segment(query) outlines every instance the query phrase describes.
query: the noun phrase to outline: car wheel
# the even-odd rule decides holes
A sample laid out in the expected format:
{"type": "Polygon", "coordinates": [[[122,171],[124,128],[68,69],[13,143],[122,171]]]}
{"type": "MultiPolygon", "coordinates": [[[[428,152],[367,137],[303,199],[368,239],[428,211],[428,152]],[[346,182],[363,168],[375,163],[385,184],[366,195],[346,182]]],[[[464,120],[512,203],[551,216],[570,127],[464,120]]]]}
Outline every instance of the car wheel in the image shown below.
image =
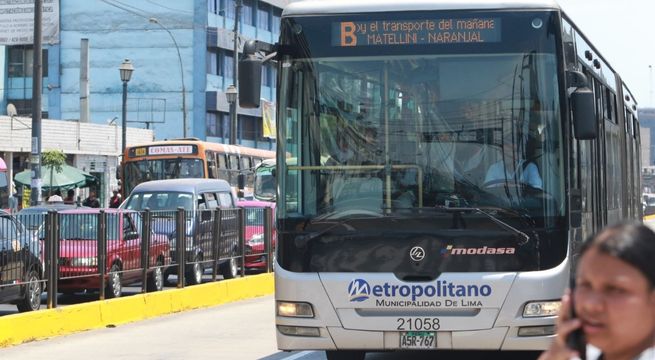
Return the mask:
{"type": "Polygon", "coordinates": [[[106,296],[108,298],[116,298],[121,297],[122,293],[122,275],[120,272],[120,268],[118,264],[113,264],[110,270],[109,274],[109,278],[107,283],[106,296]]]}
{"type": "Polygon", "coordinates": [[[41,303],[41,295],[43,291],[42,285],[40,281],[39,273],[35,269],[31,269],[28,273],[26,277],[26,283],[25,296],[17,305],[18,310],[21,312],[35,311],[40,309],[41,303]]]}
{"type": "Polygon", "coordinates": [[[224,279],[232,279],[238,276],[238,270],[239,270],[236,258],[232,257],[226,263],[222,264],[221,269],[221,275],[222,273],[224,279]]]}
{"type": "Polygon", "coordinates": [[[204,272],[204,268],[202,262],[202,256],[198,254],[194,259],[194,264],[192,264],[190,270],[188,270],[186,274],[186,278],[187,284],[192,285],[202,284],[202,276],[204,272]]]}
{"type": "Polygon", "coordinates": [[[366,351],[344,350],[338,350],[336,351],[325,351],[327,360],[364,360],[366,355],[366,351]]]}
{"type": "Polygon", "coordinates": [[[148,278],[147,287],[147,291],[159,291],[163,290],[165,278],[164,277],[163,263],[161,259],[158,259],[156,266],[153,270],[148,278]]]}

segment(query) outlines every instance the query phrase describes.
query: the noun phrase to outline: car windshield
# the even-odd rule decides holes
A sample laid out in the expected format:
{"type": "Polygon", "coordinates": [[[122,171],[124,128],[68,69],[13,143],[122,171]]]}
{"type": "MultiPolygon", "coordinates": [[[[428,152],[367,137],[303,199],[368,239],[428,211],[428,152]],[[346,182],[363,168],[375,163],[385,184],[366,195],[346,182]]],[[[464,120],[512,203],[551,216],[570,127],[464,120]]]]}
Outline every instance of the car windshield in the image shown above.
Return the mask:
{"type": "MultiPolygon", "coordinates": [[[[60,238],[68,240],[98,240],[98,224],[99,214],[79,214],[61,214],[59,219],[60,223],[60,238]]],[[[117,240],[119,232],[119,215],[115,213],[111,213],[107,215],[106,230],[107,228],[107,240],[117,240]]]]}
{"type": "Polygon", "coordinates": [[[175,210],[181,207],[185,209],[185,211],[193,211],[193,194],[184,192],[174,192],[164,191],[162,192],[139,192],[131,194],[127,200],[125,206],[126,209],[140,211],[144,210],[147,208],[153,211],[160,211],[164,210],[171,211],[175,210]]]}

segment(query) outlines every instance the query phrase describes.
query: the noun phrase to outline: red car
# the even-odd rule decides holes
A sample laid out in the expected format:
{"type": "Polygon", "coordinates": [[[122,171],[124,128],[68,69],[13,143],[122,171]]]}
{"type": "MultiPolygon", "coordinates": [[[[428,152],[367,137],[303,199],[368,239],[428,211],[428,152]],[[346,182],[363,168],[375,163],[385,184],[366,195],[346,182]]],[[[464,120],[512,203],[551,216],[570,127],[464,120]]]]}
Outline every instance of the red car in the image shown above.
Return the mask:
{"type": "MultiPolygon", "coordinates": [[[[100,209],[89,209],[65,210],[59,213],[60,238],[59,253],[59,290],[64,293],[73,293],[78,291],[100,289],[100,280],[98,262],[98,222],[100,209]]],[[[105,267],[106,271],[106,298],[121,297],[123,286],[141,281],[141,235],[142,219],[138,212],[120,209],[106,209],[106,242],[107,254],[105,267]]],[[[170,265],[170,247],[167,236],[151,233],[149,251],[148,290],[158,291],[163,288],[164,281],[163,274],[166,267],[170,265]]]]}
{"type": "MultiPolygon", "coordinates": [[[[271,202],[252,200],[244,200],[237,202],[238,206],[246,209],[245,220],[245,238],[246,246],[245,269],[250,270],[265,271],[267,266],[266,259],[264,239],[264,208],[269,208],[273,209],[270,223],[273,226],[271,242],[272,252],[274,255],[277,237],[277,233],[275,227],[275,203],[271,202]]],[[[273,260],[276,258],[273,254],[273,260]]]]}

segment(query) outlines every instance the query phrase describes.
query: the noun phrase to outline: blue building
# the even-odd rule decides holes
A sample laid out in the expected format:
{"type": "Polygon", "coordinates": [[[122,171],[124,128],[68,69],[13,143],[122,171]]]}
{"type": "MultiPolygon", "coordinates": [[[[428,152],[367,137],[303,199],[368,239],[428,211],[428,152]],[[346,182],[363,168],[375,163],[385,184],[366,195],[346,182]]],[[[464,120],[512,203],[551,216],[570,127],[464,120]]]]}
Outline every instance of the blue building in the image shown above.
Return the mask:
{"type": "MultiPolygon", "coordinates": [[[[235,0],[132,0],[128,2],[115,0],[59,0],[59,43],[43,45],[43,74],[42,107],[44,118],[70,120],[80,120],[80,57],[81,39],[89,39],[89,122],[106,124],[121,122],[122,86],[118,69],[124,59],[130,59],[135,69],[128,84],[128,126],[152,128],[157,139],[178,138],[183,136],[183,96],[185,101],[187,136],[218,142],[227,142],[229,138],[229,107],[223,91],[233,83],[235,0]]],[[[12,103],[17,107],[19,114],[30,114],[32,99],[32,45],[7,46],[3,104],[12,103]]],[[[243,0],[239,26],[240,49],[246,40],[256,39],[270,43],[277,42],[282,8],[289,0],[243,0]]],[[[237,134],[238,144],[269,149],[275,146],[274,140],[263,137],[261,109],[239,109],[237,134]]],[[[263,75],[262,98],[275,101],[275,69],[268,64],[263,75]]]]}

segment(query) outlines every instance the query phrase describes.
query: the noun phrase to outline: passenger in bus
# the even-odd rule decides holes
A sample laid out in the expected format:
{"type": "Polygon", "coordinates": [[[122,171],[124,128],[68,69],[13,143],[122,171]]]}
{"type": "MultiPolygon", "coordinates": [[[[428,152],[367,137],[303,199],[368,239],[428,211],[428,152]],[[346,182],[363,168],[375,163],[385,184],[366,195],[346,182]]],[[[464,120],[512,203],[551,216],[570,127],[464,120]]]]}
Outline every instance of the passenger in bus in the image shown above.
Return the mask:
{"type": "Polygon", "coordinates": [[[549,349],[540,356],[539,360],[566,360],[578,358],[581,352],[586,353],[587,360],[655,360],[655,261],[655,233],[643,224],[618,224],[605,229],[585,242],[580,250],[580,258],[574,280],[575,288],[567,291],[563,297],[558,320],[556,336],[549,349]],[[584,337],[578,336],[580,330],[584,337]],[[573,343],[572,339],[579,339],[573,343]]]}

